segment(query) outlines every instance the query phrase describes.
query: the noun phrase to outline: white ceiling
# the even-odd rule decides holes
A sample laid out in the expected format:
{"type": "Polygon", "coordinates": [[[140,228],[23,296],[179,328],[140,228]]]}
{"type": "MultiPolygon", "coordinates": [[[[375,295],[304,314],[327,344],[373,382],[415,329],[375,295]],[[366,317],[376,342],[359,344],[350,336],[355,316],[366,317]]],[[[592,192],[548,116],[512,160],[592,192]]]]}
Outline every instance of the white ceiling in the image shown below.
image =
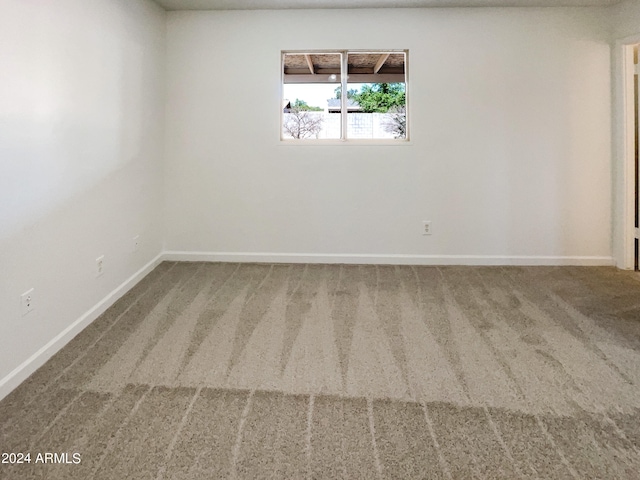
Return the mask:
{"type": "Polygon", "coordinates": [[[268,10],[285,9],[309,9],[316,8],[320,9],[335,8],[400,8],[423,7],[542,7],[565,6],[606,6],[618,3],[621,0],[346,0],[210,0],[154,0],[166,10],[255,10],[264,9],[268,10]]]}

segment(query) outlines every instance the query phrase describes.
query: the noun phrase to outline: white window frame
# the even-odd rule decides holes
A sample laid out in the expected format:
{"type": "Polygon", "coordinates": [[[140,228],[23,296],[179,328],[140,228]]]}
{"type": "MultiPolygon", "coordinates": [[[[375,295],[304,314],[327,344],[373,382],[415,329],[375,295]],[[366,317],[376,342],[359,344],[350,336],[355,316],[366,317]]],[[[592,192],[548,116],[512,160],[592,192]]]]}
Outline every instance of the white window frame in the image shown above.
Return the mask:
{"type": "Polygon", "coordinates": [[[409,94],[409,70],[408,63],[409,49],[361,49],[337,50],[333,49],[315,50],[282,50],[280,68],[280,93],[279,108],[280,114],[279,129],[280,144],[300,146],[307,145],[411,145],[410,135],[409,94]],[[341,60],[340,87],[342,92],[347,92],[348,80],[348,57],[349,53],[354,54],[372,53],[376,54],[397,53],[404,53],[405,114],[406,122],[406,133],[404,138],[398,139],[371,139],[347,138],[348,121],[347,117],[348,111],[348,100],[347,95],[341,95],[341,139],[297,139],[285,138],[283,132],[284,112],[282,107],[284,99],[284,63],[286,54],[340,54],[341,60]]]}

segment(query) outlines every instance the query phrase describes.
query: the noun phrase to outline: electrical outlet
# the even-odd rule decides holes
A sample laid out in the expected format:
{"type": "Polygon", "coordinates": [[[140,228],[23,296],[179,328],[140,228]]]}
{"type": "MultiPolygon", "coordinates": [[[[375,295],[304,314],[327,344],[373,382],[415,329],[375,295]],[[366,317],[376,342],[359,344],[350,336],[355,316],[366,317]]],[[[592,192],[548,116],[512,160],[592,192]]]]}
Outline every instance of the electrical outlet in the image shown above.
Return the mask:
{"type": "Polygon", "coordinates": [[[133,252],[135,252],[139,250],[140,242],[140,237],[141,236],[137,235],[132,239],[132,248],[133,252]]]}
{"type": "Polygon", "coordinates": [[[96,258],[96,277],[97,277],[101,276],[104,272],[104,255],[99,256],[101,257],[96,258]]]}
{"type": "Polygon", "coordinates": [[[431,221],[423,221],[423,226],[422,235],[431,235],[432,233],[431,221]]]}
{"type": "Polygon", "coordinates": [[[34,289],[32,288],[26,292],[21,295],[21,313],[23,317],[30,312],[35,309],[34,298],[34,289]]]}

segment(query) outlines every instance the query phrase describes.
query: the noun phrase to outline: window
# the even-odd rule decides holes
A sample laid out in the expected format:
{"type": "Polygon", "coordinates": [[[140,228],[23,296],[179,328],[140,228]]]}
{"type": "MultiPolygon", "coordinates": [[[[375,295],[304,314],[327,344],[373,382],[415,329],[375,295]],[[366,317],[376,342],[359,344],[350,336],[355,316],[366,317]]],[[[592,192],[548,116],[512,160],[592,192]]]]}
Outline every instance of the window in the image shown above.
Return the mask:
{"type": "Polygon", "coordinates": [[[406,77],[407,51],[328,51],[316,52],[284,51],[282,55],[281,139],[287,141],[316,140],[362,140],[366,139],[398,141],[408,140],[407,119],[407,90],[406,77]]]}

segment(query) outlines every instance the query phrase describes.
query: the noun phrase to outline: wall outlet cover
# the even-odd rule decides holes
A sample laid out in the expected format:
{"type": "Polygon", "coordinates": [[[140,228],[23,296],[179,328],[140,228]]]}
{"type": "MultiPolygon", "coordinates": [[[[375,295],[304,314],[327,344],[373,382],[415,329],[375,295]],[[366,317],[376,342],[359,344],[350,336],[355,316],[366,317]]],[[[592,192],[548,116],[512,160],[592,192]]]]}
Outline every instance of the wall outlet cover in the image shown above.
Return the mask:
{"type": "Polygon", "coordinates": [[[22,316],[23,316],[34,310],[35,306],[34,301],[34,289],[32,288],[21,295],[21,312],[22,316]]]}
{"type": "Polygon", "coordinates": [[[97,258],[96,259],[96,269],[95,273],[97,277],[101,276],[104,272],[104,255],[102,255],[97,258]]]}

